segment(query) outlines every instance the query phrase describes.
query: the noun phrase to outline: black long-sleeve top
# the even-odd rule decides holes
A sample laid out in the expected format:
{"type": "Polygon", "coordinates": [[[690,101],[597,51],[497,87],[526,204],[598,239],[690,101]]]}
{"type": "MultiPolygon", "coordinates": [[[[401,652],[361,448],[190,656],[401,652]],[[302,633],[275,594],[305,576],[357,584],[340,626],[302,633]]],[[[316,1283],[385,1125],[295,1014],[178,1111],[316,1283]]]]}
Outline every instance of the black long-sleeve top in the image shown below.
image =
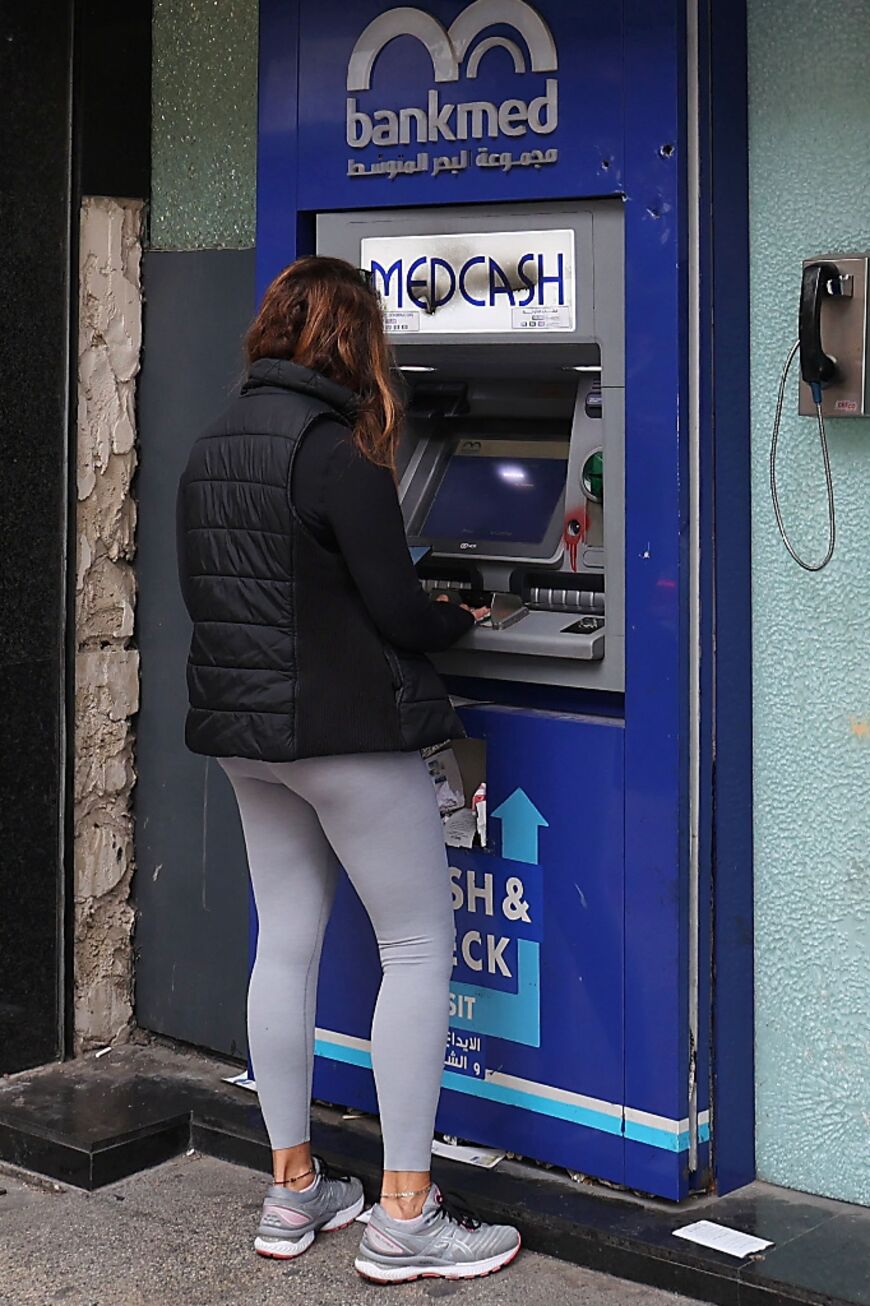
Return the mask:
{"type": "Polygon", "coordinates": [[[421,586],[410,556],[395,483],[390,471],[371,462],[356,450],[350,431],[338,422],[324,421],[316,424],[305,436],[294,460],[291,488],[292,501],[298,515],[322,546],[341,552],[368,611],[382,637],[398,648],[414,651],[435,652],[446,649],[475,624],[473,614],[455,604],[433,601],[421,586]]]}

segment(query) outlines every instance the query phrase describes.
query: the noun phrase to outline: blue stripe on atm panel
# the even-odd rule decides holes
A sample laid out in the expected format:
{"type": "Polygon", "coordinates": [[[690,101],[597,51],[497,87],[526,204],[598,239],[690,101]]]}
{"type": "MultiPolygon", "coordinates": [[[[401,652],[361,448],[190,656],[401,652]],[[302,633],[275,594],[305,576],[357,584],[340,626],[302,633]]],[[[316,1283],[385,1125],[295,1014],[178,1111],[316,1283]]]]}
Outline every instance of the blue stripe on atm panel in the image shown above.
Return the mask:
{"type": "MultiPolygon", "coordinates": [[[[571,1122],[581,1126],[616,1135],[623,1134],[629,1140],[675,1153],[687,1150],[689,1145],[688,1131],[665,1126],[661,1127],[623,1119],[622,1115],[522,1090],[512,1086],[445,1071],[442,1078],[443,1088],[571,1122]]],[[[369,1049],[344,1042],[334,1042],[326,1036],[315,1039],[315,1054],[324,1058],[367,1069],[371,1069],[371,1055],[369,1049]]],[[[710,1141],[709,1123],[699,1124],[699,1142],[710,1141]]]]}
{"type": "Polygon", "coordinates": [[[442,1087],[507,1105],[544,1114],[603,1132],[619,1135],[622,1131],[621,1117],[574,1104],[546,1098],[487,1080],[479,1080],[446,1071],[442,1079],[442,1087]]]}

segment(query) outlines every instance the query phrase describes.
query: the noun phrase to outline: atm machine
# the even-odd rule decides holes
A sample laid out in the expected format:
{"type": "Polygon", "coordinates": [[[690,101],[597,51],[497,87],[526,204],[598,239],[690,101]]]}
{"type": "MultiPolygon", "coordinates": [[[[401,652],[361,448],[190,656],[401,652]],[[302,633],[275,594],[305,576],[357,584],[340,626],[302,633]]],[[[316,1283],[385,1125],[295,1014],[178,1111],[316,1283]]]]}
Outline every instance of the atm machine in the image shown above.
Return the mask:
{"type": "MultiPolygon", "coordinates": [[[[439,1132],[672,1200],[717,1183],[721,1192],[753,1178],[750,579],[748,542],[745,144],[735,106],[746,101],[742,8],[715,3],[688,17],[684,1],[424,0],[414,7],[372,0],[260,0],[257,256],[258,294],[294,256],[318,251],[350,260],[378,290],[407,405],[399,462],[401,503],[420,582],[435,594],[491,605],[492,616],[436,659],[469,735],[455,749],[468,802],[486,785],[486,825],[472,846],[448,846],[456,938],[439,1132]],[[715,1093],[716,1153],[711,1149],[711,1099],[715,1093]]],[[[327,932],[317,1015],[315,1097],[340,1106],[376,1111],[368,1032],[380,974],[375,944],[359,903],[344,884],[327,932]]]]}
{"type": "MultiPolygon", "coordinates": [[[[484,778],[489,816],[483,846],[449,849],[456,928],[451,1024],[438,1129],[454,1136],[615,1180],[622,1176],[622,1018],[624,577],[624,413],[622,211],[618,201],[585,204],[501,205],[484,214],[472,208],[326,214],[317,221],[317,250],[346,259],[366,272],[380,295],[407,403],[398,485],[409,539],[424,587],[468,603],[491,605],[491,616],[435,661],[456,696],[470,741],[467,790],[484,778]],[[578,711],[577,690],[594,690],[594,708],[578,711]],[[559,690],[572,691],[569,710],[554,710],[559,690]]],[[[353,992],[325,965],[318,1012],[316,1097],[374,1109],[367,1037],[380,970],[371,947],[353,992]]],[[[325,946],[345,955],[370,933],[352,892],[343,892],[325,946]]]]}

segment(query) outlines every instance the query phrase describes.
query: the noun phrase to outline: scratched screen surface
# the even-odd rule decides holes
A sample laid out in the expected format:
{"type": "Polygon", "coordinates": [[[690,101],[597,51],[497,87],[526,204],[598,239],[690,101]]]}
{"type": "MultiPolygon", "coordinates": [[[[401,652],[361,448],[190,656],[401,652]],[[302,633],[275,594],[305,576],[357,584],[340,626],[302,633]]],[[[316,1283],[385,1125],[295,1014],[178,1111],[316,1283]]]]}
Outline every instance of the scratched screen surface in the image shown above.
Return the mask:
{"type": "Polygon", "coordinates": [[[544,539],[566,481],[567,459],[548,457],[485,457],[454,454],[449,461],[444,475],[431,503],[421,534],[426,538],[518,542],[540,544],[544,539]]]}

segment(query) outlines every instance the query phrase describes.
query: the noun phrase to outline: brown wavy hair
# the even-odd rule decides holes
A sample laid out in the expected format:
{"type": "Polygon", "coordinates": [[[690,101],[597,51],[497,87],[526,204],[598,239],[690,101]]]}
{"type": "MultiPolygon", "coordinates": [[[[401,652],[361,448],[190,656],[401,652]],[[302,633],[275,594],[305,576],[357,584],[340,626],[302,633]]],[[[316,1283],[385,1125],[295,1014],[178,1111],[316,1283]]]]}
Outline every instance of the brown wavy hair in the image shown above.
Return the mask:
{"type": "Polygon", "coordinates": [[[343,260],[331,257],[305,256],[286,267],[268,287],[259,310],[246,335],[245,350],[249,366],[261,358],[292,360],[351,390],[356,398],[353,439],[360,452],[372,462],[395,471],[395,456],[402,411],[391,374],[392,356],[385,336],[380,300],[359,271],[343,260]]]}

